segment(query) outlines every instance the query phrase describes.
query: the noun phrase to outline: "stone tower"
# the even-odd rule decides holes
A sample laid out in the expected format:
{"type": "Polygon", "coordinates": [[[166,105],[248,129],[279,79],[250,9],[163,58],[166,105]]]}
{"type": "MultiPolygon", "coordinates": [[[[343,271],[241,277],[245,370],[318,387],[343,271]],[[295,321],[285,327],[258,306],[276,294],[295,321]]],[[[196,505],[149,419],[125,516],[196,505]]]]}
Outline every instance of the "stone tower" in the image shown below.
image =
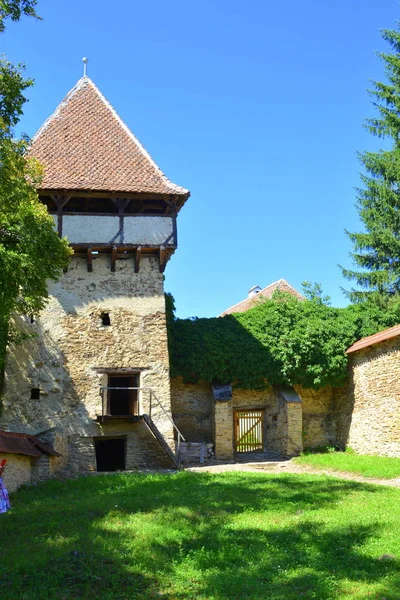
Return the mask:
{"type": "Polygon", "coordinates": [[[122,121],[91,80],[85,76],[74,87],[33,138],[30,153],[44,165],[44,175],[39,195],[51,215],[59,234],[67,237],[74,251],[68,270],[57,283],[50,285],[50,299],[46,308],[34,322],[27,316],[17,317],[18,327],[32,336],[25,343],[10,350],[6,372],[6,382],[0,428],[37,434],[50,440],[61,455],[53,465],[53,471],[64,469],[75,471],[128,469],[143,466],[156,467],[170,465],[175,442],[171,411],[169,371],[163,278],[166,263],[177,247],[176,215],[189,196],[189,191],[170,182],[122,121]]]}

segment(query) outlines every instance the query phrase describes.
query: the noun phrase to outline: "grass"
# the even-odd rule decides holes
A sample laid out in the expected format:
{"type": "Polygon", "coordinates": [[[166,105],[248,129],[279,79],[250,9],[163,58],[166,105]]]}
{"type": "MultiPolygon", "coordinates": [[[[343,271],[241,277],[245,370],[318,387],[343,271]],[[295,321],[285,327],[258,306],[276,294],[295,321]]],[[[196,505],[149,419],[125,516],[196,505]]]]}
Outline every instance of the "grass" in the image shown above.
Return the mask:
{"type": "Polygon", "coordinates": [[[172,475],[144,475],[120,474],[81,478],[67,482],[54,481],[21,490],[12,497],[13,509],[0,517],[0,599],[5,600],[68,600],[75,599],[130,600],[134,599],[197,600],[312,600],[399,600],[400,593],[400,489],[316,476],[239,473],[212,474],[182,472],[172,475]]]}
{"type": "Polygon", "coordinates": [[[336,452],[308,453],[296,458],[295,461],[299,464],[309,465],[318,468],[327,468],[339,471],[346,471],[360,474],[366,477],[389,479],[400,477],[400,458],[377,456],[359,455],[351,450],[344,452],[336,452]]]}

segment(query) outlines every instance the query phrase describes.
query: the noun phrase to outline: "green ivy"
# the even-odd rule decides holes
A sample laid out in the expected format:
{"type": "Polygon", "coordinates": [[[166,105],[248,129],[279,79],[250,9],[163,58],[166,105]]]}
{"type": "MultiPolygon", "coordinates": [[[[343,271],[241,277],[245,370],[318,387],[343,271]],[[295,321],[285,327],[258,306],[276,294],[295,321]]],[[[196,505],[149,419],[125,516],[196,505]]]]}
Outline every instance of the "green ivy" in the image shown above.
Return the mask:
{"type": "Polygon", "coordinates": [[[234,386],[249,389],[262,389],[269,385],[291,385],[298,384],[308,388],[318,389],[326,385],[338,386],[346,382],[347,368],[346,349],[358,339],[394,325],[400,322],[400,305],[398,301],[390,304],[365,303],[344,308],[332,308],[320,294],[310,294],[308,299],[300,300],[288,294],[277,292],[272,299],[264,300],[248,311],[215,318],[175,319],[174,314],[174,302],[171,296],[167,294],[167,306],[169,343],[172,377],[181,376],[186,383],[200,380],[223,383],[233,382],[234,386]]]}

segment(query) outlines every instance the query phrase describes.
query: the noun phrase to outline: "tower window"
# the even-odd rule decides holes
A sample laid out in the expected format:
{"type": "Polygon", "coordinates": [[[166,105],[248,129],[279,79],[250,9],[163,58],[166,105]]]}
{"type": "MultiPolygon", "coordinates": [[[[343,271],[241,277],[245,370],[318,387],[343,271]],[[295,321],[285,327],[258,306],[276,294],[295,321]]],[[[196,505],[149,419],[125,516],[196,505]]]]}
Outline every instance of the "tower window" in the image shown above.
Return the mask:
{"type": "Polygon", "coordinates": [[[32,388],[31,391],[31,399],[34,400],[39,400],[40,398],[40,388],[32,388]]]}
{"type": "Polygon", "coordinates": [[[111,324],[109,313],[101,313],[101,322],[103,326],[110,326],[111,324]]]}

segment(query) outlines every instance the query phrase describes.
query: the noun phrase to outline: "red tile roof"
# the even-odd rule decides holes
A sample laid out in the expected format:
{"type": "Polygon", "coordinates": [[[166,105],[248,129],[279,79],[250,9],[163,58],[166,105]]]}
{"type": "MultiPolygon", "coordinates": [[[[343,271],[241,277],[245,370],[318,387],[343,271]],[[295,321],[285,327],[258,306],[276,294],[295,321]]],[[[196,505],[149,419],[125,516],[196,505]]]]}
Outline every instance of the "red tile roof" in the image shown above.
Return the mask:
{"type": "Polygon", "coordinates": [[[41,188],[45,190],[86,190],[112,192],[164,194],[180,195],[185,201],[190,194],[187,190],[170,182],[143,147],[123,122],[89,77],[83,77],[67,95],[55,111],[46,121],[33,138],[29,153],[40,161],[44,166],[45,170],[41,188]]]}
{"type": "Polygon", "coordinates": [[[396,325],[396,326],[389,328],[370,336],[363,338],[355,343],[345,351],[349,354],[355,352],[359,350],[379,343],[396,337],[400,336],[400,325],[396,325]]]}
{"type": "Polygon", "coordinates": [[[275,291],[277,290],[288,293],[300,299],[304,299],[303,296],[284,279],[281,279],[269,285],[253,296],[247,298],[222,312],[219,316],[227,315],[233,313],[244,312],[257,305],[260,299],[270,299],[275,291]]]}
{"type": "Polygon", "coordinates": [[[51,447],[36,437],[28,434],[5,431],[0,429],[0,452],[26,455],[28,456],[39,457],[43,454],[58,456],[60,455],[51,447]]]}

